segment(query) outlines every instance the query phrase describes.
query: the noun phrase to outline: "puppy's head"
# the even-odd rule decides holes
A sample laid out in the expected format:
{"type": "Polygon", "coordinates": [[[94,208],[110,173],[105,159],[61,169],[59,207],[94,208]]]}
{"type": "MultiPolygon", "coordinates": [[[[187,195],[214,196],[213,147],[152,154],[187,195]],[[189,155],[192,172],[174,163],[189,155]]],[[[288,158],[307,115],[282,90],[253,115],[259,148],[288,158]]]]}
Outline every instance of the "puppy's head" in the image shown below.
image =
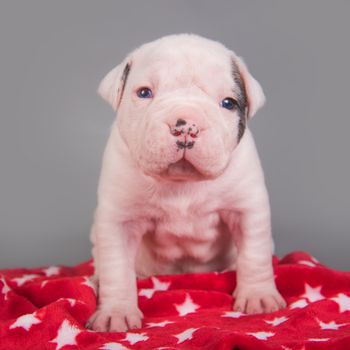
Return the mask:
{"type": "Polygon", "coordinates": [[[144,173],[151,176],[175,181],[208,179],[217,177],[224,171],[229,162],[230,156],[244,135],[247,119],[251,118],[264,103],[265,98],[259,83],[250,75],[244,62],[220,43],[190,34],[168,36],[142,46],[134,51],[102,80],[98,90],[101,96],[111,104],[114,110],[118,110],[117,127],[133,158],[144,173]]]}

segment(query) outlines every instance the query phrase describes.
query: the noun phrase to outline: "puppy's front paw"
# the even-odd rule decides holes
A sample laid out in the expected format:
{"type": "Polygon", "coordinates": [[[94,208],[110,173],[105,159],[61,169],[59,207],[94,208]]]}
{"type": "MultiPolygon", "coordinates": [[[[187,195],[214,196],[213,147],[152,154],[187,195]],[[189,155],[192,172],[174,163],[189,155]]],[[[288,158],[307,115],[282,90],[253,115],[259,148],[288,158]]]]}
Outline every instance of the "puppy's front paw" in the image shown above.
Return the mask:
{"type": "Polygon", "coordinates": [[[259,287],[260,286],[252,287],[237,287],[234,293],[235,300],[233,308],[236,311],[244,312],[248,314],[270,313],[278,310],[285,307],[286,303],[283,298],[274,286],[267,287],[263,286],[259,287]]]}
{"type": "Polygon", "coordinates": [[[86,327],[99,332],[124,332],[130,329],[141,328],[143,315],[137,306],[123,305],[119,306],[115,306],[101,305],[95,312],[91,317],[87,323],[86,327]]]}

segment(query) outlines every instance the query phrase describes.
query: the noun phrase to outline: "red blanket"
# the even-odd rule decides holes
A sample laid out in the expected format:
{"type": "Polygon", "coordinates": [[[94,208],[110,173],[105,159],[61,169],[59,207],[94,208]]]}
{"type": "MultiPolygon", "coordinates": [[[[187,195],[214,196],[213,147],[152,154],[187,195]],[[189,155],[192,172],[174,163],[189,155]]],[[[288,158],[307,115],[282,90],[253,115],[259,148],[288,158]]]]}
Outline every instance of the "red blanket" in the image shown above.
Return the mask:
{"type": "Polygon", "coordinates": [[[277,286],[288,303],[288,308],[271,314],[255,315],[247,315],[232,311],[232,295],[235,285],[235,272],[194,274],[155,277],[138,281],[140,307],[145,316],[142,329],[130,331],[126,333],[100,333],[91,331],[84,328],[85,323],[96,307],[96,296],[88,277],[94,271],[90,261],[74,267],[54,266],[46,268],[0,270],[0,350],[45,350],[101,349],[106,350],[135,349],[204,349],[303,350],[316,349],[333,350],[350,350],[350,272],[335,271],[319,263],[307,253],[294,252],[280,260],[274,259],[277,286]]]}

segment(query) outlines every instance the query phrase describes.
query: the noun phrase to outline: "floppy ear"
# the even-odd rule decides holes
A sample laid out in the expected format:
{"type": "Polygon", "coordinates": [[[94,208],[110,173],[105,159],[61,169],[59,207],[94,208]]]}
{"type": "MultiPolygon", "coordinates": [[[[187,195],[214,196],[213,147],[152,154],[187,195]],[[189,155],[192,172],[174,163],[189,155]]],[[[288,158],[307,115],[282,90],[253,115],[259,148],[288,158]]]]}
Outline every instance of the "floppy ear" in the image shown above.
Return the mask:
{"type": "Polygon", "coordinates": [[[98,91],[99,95],[111,105],[114,111],[116,111],[121,101],[124,90],[131,67],[131,60],[125,59],[124,61],[110,71],[101,81],[97,91],[98,91]]]}
{"type": "Polygon", "coordinates": [[[257,80],[255,80],[251,74],[250,74],[246,65],[241,57],[234,57],[233,59],[237,66],[244,85],[247,102],[248,106],[247,117],[249,118],[253,117],[258,110],[265,104],[265,96],[261,87],[257,80]]]}

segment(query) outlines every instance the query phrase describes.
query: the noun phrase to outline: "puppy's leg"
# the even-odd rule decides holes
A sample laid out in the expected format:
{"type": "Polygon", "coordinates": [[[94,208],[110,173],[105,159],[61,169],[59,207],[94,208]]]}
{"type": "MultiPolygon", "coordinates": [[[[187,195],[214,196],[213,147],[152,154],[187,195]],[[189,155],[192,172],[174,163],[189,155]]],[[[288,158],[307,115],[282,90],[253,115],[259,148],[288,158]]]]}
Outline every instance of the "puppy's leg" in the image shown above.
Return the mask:
{"type": "Polygon", "coordinates": [[[284,300],[278,291],[275,284],[272,263],[273,244],[271,232],[270,215],[270,211],[267,196],[263,194],[260,198],[254,198],[250,203],[245,201],[244,210],[240,213],[239,226],[239,231],[236,237],[238,252],[236,264],[237,278],[237,285],[234,294],[235,299],[234,310],[250,313],[272,312],[284,307],[286,305],[284,300]]]}
{"type": "Polygon", "coordinates": [[[137,246],[140,238],[127,225],[117,224],[114,222],[96,222],[93,227],[93,233],[95,242],[94,251],[95,267],[96,269],[95,274],[98,279],[98,305],[97,309],[88,322],[88,326],[94,330],[99,331],[114,331],[116,332],[125,331],[129,328],[136,328],[141,327],[142,314],[137,305],[137,296],[136,279],[134,267],[134,263],[137,246]]]}

